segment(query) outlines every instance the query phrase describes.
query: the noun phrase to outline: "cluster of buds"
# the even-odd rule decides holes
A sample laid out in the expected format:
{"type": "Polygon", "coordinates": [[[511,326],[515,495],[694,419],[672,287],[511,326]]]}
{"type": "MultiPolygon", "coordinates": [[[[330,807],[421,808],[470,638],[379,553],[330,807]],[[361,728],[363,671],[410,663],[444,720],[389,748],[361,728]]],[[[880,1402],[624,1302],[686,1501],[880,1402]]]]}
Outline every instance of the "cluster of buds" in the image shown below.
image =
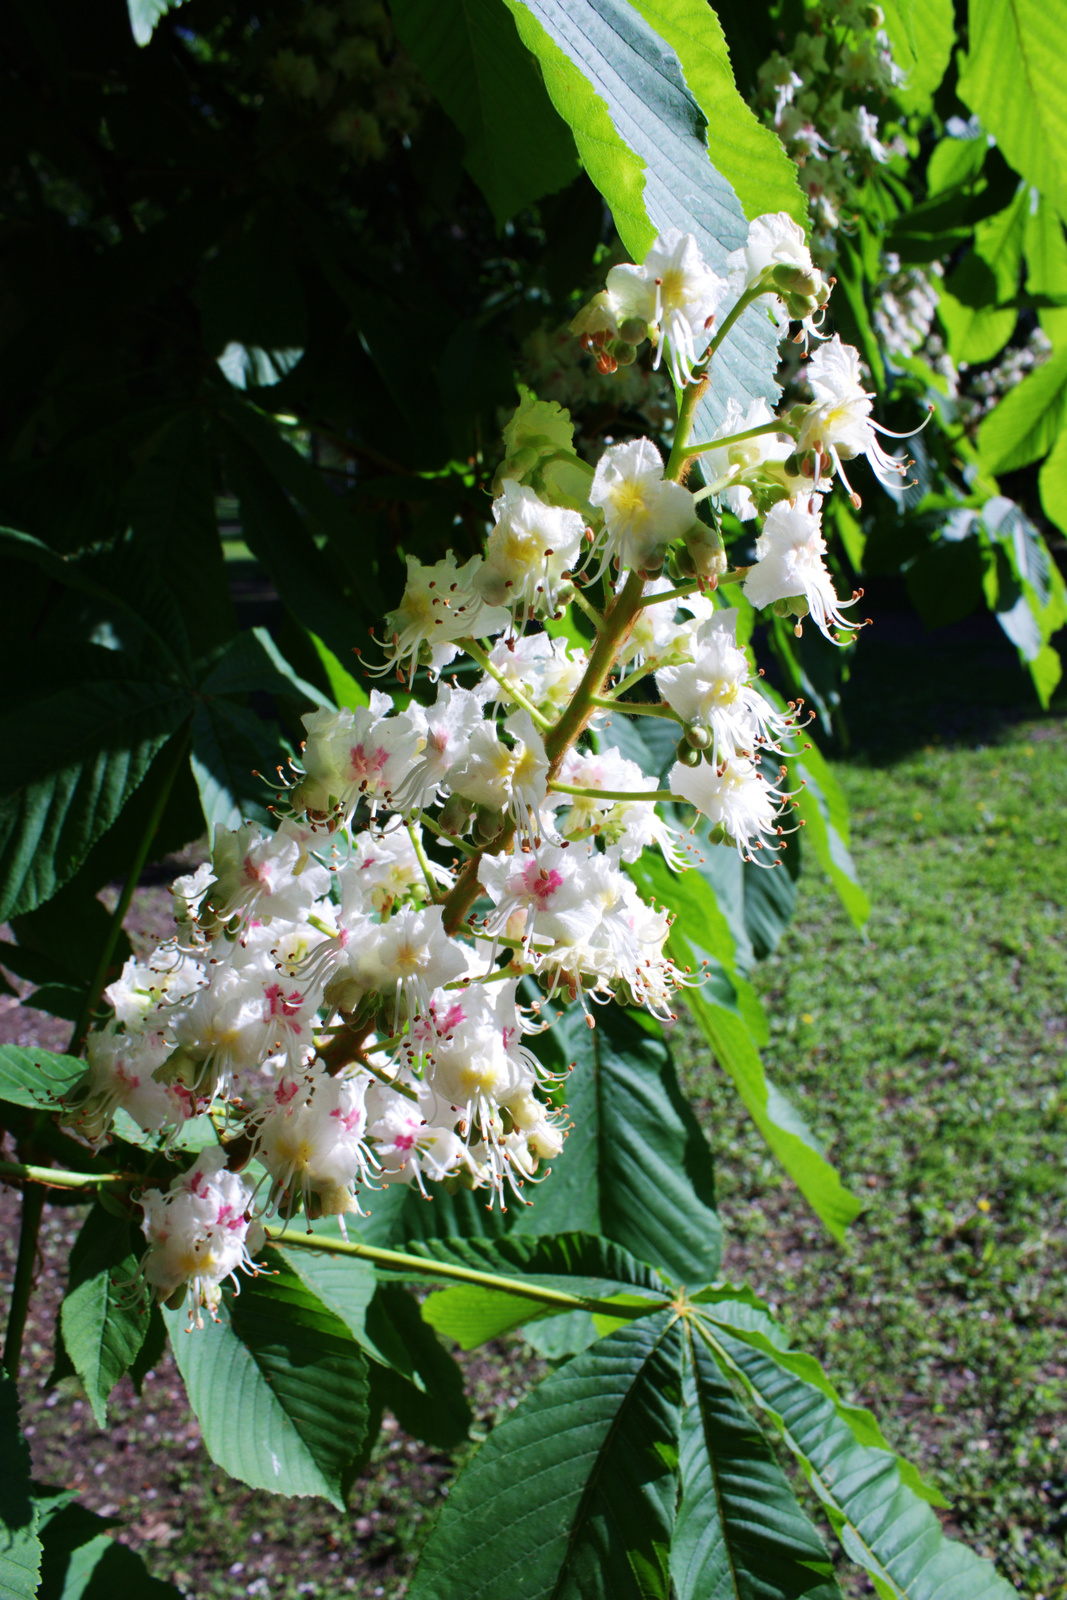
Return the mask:
{"type": "MultiPolygon", "coordinates": [[[[223,1278],[250,1259],[266,1215],[345,1218],[386,1185],[435,1182],[484,1190],[491,1206],[521,1192],[561,1152],[567,1124],[562,1082],[548,1075],[526,1039],[544,1026],[542,1006],[579,1003],[592,1027],[596,1004],[617,1001],[671,1021],[679,987],[701,981],[669,958],[670,916],[641,898],[627,869],[649,848],[683,871],[688,848],[678,830],[694,806],[712,843],[728,843],[746,861],[777,865],[794,799],[782,782],[801,707],[778,708],[738,642],[730,585],[739,582],[752,605],[807,616],[835,643],[853,634],[824,562],[820,502],[842,460],[863,451],[880,471],[903,470],[880,454],[855,354],[831,340],[810,361],[815,402],[775,418],[763,402],[742,416],[736,406],[712,442],[686,443],[687,398],[669,461],[648,438],[610,445],[593,470],[574,455],[567,414],[526,394],[505,435],[506,457],[483,556],[425,564],[409,556],[406,591],[387,619],[383,662],[413,694],[402,706],[377,689],[356,708],[321,707],[304,718],[306,738],[274,802],[279,826],[217,830],[209,862],[174,885],[176,933],[146,961],[131,960],[107,993],[113,1015],[89,1036],[85,1078],[65,1103],[64,1121],[97,1142],[121,1111],[176,1150],[187,1119],[210,1112],[222,1141],[165,1192],[146,1192],[147,1280],[168,1303],[191,1285],[196,1305],[217,1306],[223,1278]],[[678,752],[664,790],[614,744],[609,718],[646,713],[677,724],[678,752]],[[763,519],[753,566],[729,572],[714,508],[763,519]],[[687,486],[688,467],[702,456],[713,475],[700,491],[687,486]]],[[[694,399],[712,356],[714,314],[731,287],[705,267],[692,237],[664,237],[642,267],[616,268],[606,293],[630,317],[638,305],[670,369],[694,399]]],[[[722,326],[760,295],[783,317],[809,323],[825,303],[824,286],[788,217],[759,218],[730,272],[738,297],[722,326]]]]}

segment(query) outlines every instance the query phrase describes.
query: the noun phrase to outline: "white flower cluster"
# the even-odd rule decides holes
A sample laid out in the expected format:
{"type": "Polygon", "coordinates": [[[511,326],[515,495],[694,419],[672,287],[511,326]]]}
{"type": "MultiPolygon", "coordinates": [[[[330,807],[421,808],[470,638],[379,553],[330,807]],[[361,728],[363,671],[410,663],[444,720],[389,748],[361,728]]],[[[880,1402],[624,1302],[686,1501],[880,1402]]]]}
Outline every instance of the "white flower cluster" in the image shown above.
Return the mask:
{"type": "Polygon", "coordinates": [[[886,163],[897,150],[897,140],[887,143],[869,102],[882,102],[905,82],[905,75],[894,61],[880,6],[821,3],[805,11],[805,29],[796,34],[786,55],[776,50],[759,68],[760,103],[799,168],[800,181],[807,194],[821,246],[833,255],[832,234],[846,221],[858,180],[873,165],[886,163]]]}
{"type": "MultiPolygon", "coordinates": [[[[385,670],[418,692],[401,707],[376,689],[362,707],[314,710],[273,832],[252,823],[216,831],[210,861],[174,885],[176,934],[145,963],[131,959],[106,994],[114,1015],[89,1036],[86,1076],[65,1102],[64,1121],[97,1142],[121,1110],[176,1153],[188,1119],[210,1112],[221,1139],[166,1191],[146,1192],[147,1280],[169,1302],[191,1285],[196,1303],[216,1308],[224,1277],[252,1259],[267,1214],[344,1217],[386,1184],[438,1181],[480,1189],[501,1203],[561,1152],[565,1128],[558,1090],[524,1039],[541,1024],[540,1001],[581,1003],[620,1001],[668,1021],[678,986],[698,980],[669,959],[669,914],[642,900],[627,869],[650,847],[680,871],[685,854],[657,804],[692,804],[748,862],[776,854],[791,804],[780,760],[801,708],[777,709],[738,643],[728,584],[741,581],[750,603],[799,619],[809,614],[830,640],[850,629],[823,559],[819,498],[843,460],[864,452],[880,474],[900,468],[880,452],[855,352],[830,340],[808,364],[815,401],[775,418],[763,403],[743,415],[735,407],[715,440],[691,448],[716,476],[698,493],[685,486],[686,440],[677,439],[668,465],[648,438],[609,445],[593,472],[563,448],[559,410],[523,397],[536,448],[509,424],[511,475],[502,474],[484,555],[426,565],[409,555],[406,590],[386,622],[385,670]],[[677,757],[665,791],[606,740],[609,713],[665,717],[677,727],[677,757]],[[701,521],[702,499],[763,518],[753,566],[729,574],[715,516],[701,521]],[[520,480],[522,465],[567,488],[568,505],[520,480]],[[624,698],[642,678],[663,697],[655,703],[624,698]],[[467,677],[441,681],[454,662],[467,677]]],[[[678,381],[704,381],[715,315],[729,287],[704,265],[692,237],[665,236],[642,267],[612,269],[610,315],[647,324],[678,381]]],[[[763,294],[790,320],[805,321],[825,303],[821,281],[788,217],[760,218],[730,268],[738,307],[763,294]]]]}

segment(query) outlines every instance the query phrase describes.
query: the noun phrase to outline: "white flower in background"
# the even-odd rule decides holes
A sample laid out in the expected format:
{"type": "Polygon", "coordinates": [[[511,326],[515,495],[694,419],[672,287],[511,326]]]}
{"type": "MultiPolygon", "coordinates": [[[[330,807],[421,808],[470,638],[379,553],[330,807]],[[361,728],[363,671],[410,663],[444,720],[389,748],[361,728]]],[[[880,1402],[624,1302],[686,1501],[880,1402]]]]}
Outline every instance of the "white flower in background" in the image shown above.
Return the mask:
{"type": "Polygon", "coordinates": [[[296,1197],[301,1197],[306,1216],[342,1214],[360,1210],[355,1190],[367,1181],[374,1162],[365,1140],[367,1125],[365,1098],[369,1079],[365,1075],[345,1078],[330,1075],[323,1067],[311,1067],[299,1078],[282,1078],[276,1087],[272,1105],[259,1117],[255,1154],[272,1179],[269,1202],[272,1207],[284,1199],[286,1215],[291,1214],[296,1197]]]}
{"type": "Polygon", "coordinates": [[[229,923],[234,917],[268,922],[277,917],[288,922],[300,916],[314,901],[328,891],[330,875],[324,867],[307,858],[301,836],[283,823],[275,833],[264,833],[257,823],[244,823],[237,831],[216,827],[212,851],[212,879],[200,910],[209,907],[219,922],[229,923]]]}
{"type": "Polygon", "coordinates": [[[179,929],[184,929],[196,921],[202,902],[213,876],[210,862],[202,862],[193,873],[176,878],[170,886],[174,916],[179,929]]]}
{"type": "MultiPolygon", "coordinates": [[[[366,831],[358,836],[348,859],[338,871],[336,879],[346,905],[358,904],[367,912],[387,913],[394,903],[406,897],[425,898],[428,891],[422,868],[410,836],[404,827],[393,826],[383,832],[366,831]]],[[[451,875],[443,868],[435,868],[441,883],[448,884],[451,875]]]]}
{"type": "Polygon", "coordinates": [[[896,438],[907,438],[912,434],[895,434],[870,420],[873,396],[862,388],[859,352],[853,347],[842,343],[837,334],[817,350],[804,371],[816,398],[801,423],[797,446],[799,454],[811,450],[828,453],[857,506],[860,500],[852,491],[840,463],[864,453],[877,479],[887,488],[895,487],[891,479],[906,477],[908,462],[888,455],[878,442],[877,432],[896,438]]]}
{"type": "Polygon", "coordinates": [[[877,162],[883,164],[889,160],[890,152],[878,138],[879,126],[878,117],[861,105],[838,124],[838,136],[841,141],[864,152],[877,162]]]}
{"type": "Polygon", "coordinates": [[[650,249],[642,265],[620,264],[608,272],[607,289],[620,321],[632,318],[643,320],[658,343],[655,365],[659,364],[666,347],[668,368],[679,388],[692,381],[693,368],[706,351],[718,310],[729,286],[704,263],[695,236],[671,228],[659,236],[650,249]]]}
{"type": "Polygon", "coordinates": [[[839,601],[823,558],[827,547],[821,532],[821,514],[814,501],[809,501],[807,509],[800,503],[783,502],[773,507],[756,542],[757,563],[749,571],[743,583],[744,593],[754,607],[761,609],[777,601],[803,597],[821,632],[833,643],[841,643],[830,631],[831,626],[854,633],[858,624],[844,615],[842,607],[856,602],[858,593],[848,601],[839,601]]]}
{"type": "Polygon", "coordinates": [[[168,1190],[148,1189],[140,1200],[145,1216],[144,1230],[149,1246],[142,1264],[144,1276],[159,1300],[179,1304],[188,1288],[193,1292],[193,1314],[198,1326],[202,1326],[199,1309],[203,1305],[215,1316],[223,1282],[240,1268],[255,1271],[251,1253],[261,1248],[265,1238],[261,1224],[251,1217],[252,1187],[241,1175],[225,1171],[226,1152],[214,1145],[201,1153],[194,1166],[173,1180],[168,1190]]]}
{"type": "Polygon", "coordinates": [[[305,776],[291,793],[291,803],[315,817],[324,817],[338,812],[346,817],[362,799],[371,804],[372,812],[401,785],[416,760],[424,727],[423,709],[414,703],[404,712],[392,716],[392,700],[386,695],[374,690],[368,707],[335,711],[323,708],[302,718],[307,736],[301,753],[305,776]]]}
{"type": "MultiPolygon", "coordinates": [[[[564,638],[552,638],[545,632],[499,641],[488,657],[497,673],[534,704],[548,712],[559,712],[570,701],[586,670],[588,659],[584,654],[572,655],[569,641],[564,638]]],[[[513,698],[499,681],[487,674],[475,691],[480,700],[497,704],[511,703],[513,698]]]]}
{"type": "Polygon", "coordinates": [[[614,557],[622,568],[646,569],[661,566],[667,545],[685,533],[697,520],[692,494],[680,484],[664,479],[664,465],[657,447],[647,438],[608,447],[598,463],[590,493],[590,503],[602,509],[605,521],[605,541],[601,570],[614,557]]]}
{"type": "MultiPolygon", "coordinates": [[[[176,951],[158,950],[151,963],[143,964],[131,955],[125,962],[120,976],[104,990],[104,997],[113,1007],[116,1021],[132,1029],[142,1029],[149,1025],[148,1019],[166,1002],[178,1000],[190,994],[207,981],[207,974],[201,963],[187,954],[176,951]]],[[[205,863],[207,881],[211,879],[210,867],[205,863]]]]}
{"type": "Polygon", "coordinates": [[[721,828],[728,840],[734,842],[743,860],[756,862],[756,854],[768,844],[776,847],[780,830],[779,820],[786,797],[766,781],[753,761],[742,755],[725,759],[717,765],[704,761],[692,768],[680,762],[671,769],[669,783],[672,792],[696,807],[708,819],[713,829],[721,828]]]}
{"type": "Polygon", "coordinates": [[[422,711],[420,722],[422,731],[418,753],[407,774],[391,793],[391,801],[400,809],[425,808],[442,794],[454,769],[466,759],[470,738],[483,723],[482,696],[471,691],[442,683],[438,689],[436,703],[422,711]]]}
{"type": "Polygon", "coordinates": [[[657,789],[656,780],[647,776],[640,767],[609,745],[597,753],[569,750],[561,766],[558,778],[567,785],[594,791],[588,795],[572,796],[552,792],[547,803],[564,814],[557,816],[557,830],[566,838],[583,838],[595,835],[603,840],[614,862],[635,862],[645,847],[656,843],[671,866],[677,870],[683,865],[673,833],[656,811],[654,801],[619,801],[595,791],[637,792],[657,789]]]}
{"type": "MultiPolygon", "coordinates": [[[[743,480],[750,474],[758,475],[758,469],[766,462],[782,463],[797,449],[794,440],[788,435],[767,432],[724,448],[710,450],[702,455],[705,476],[709,483],[731,476],[738,480],[715,492],[724,505],[741,520],[749,520],[757,514],[751,491],[743,480]]],[[[764,398],[756,398],[743,413],[738,402],[731,396],[728,401],[724,420],[710,437],[714,440],[727,437],[773,422],[775,418],[764,398]]]]}
{"type": "Polygon", "coordinates": [[[150,1031],[121,1031],[113,1022],[89,1033],[86,1050],[88,1063],[84,1076],[62,1099],[61,1125],[70,1127],[92,1143],[99,1143],[110,1129],[117,1111],[122,1108],[146,1133],[178,1129],[196,1109],[192,1096],[185,1089],[156,1082],[152,1074],[166,1059],[172,1048],[160,1026],[150,1031]]]}
{"type": "Polygon", "coordinates": [[[424,566],[415,556],[407,556],[407,584],[399,607],[386,615],[387,655],[385,665],[371,670],[378,676],[394,668],[399,674],[406,665],[409,683],[413,681],[415,670],[424,656],[432,677],[460,653],[454,641],[474,635],[479,638],[500,633],[511,624],[510,612],[503,607],[486,605],[475,585],[483,563],[481,557],[474,556],[460,568],[452,551],[433,566],[424,566]]]}
{"type": "Polygon", "coordinates": [[[501,496],[492,503],[495,524],[488,537],[485,560],[476,577],[475,587],[489,605],[510,607],[528,615],[556,613],[564,583],[563,573],[572,571],[579,559],[585,530],[585,520],[578,512],[544,504],[532,489],[511,479],[504,479],[501,496]]]}
{"type": "MultiPolygon", "coordinates": [[[[694,620],[703,620],[714,612],[714,605],[705,595],[695,592],[678,599],[673,605],[669,602],[645,604],[639,613],[629,638],[620,652],[619,666],[636,666],[648,663],[679,661],[689,659],[694,620]],[[675,621],[680,609],[690,614],[681,622],[675,621]]],[[[645,582],[644,597],[673,592],[676,587],[674,580],[663,576],[645,582]]]]}

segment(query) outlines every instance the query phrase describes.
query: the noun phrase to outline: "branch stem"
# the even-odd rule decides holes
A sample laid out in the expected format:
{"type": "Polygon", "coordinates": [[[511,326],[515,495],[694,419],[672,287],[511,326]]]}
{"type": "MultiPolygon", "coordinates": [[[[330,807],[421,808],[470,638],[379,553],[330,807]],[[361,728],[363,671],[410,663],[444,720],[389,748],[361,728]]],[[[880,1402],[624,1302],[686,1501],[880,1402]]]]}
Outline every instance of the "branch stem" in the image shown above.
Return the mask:
{"type": "Polygon", "coordinates": [[[669,790],[621,791],[565,785],[554,781],[549,783],[549,791],[588,799],[632,803],[665,801],[672,802],[679,798],[669,790]]]}
{"type": "Polygon", "coordinates": [[[504,688],[511,699],[529,713],[536,726],[546,731],[552,727],[552,723],[522,691],[508,677],[492,664],[489,657],[473,639],[463,639],[458,641],[459,647],[467,653],[478,665],[504,688]]]}
{"type": "Polygon", "coordinates": [[[3,1356],[4,1367],[12,1380],[18,1379],[24,1335],[33,1283],[44,1198],[44,1189],[35,1183],[28,1186],[23,1193],[18,1252],[14,1280],[12,1285],[3,1356]]]}
{"type": "Polygon", "coordinates": [[[662,704],[649,704],[621,701],[616,698],[594,697],[592,702],[594,706],[624,713],[630,715],[643,715],[668,719],[681,723],[683,719],[669,706],[662,704]]]}
{"type": "Polygon", "coordinates": [[[15,1179],[46,1187],[72,1189],[116,1183],[135,1183],[141,1181],[140,1175],[120,1172],[88,1173],[65,1169],[44,1167],[12,1161],[0,1161],[0,1180],[15,1179]]]}
{"type": "MultiPolygon", "coordinates": [[[[547,1287],[539,1287],[530,1282],[438,1260],[351,1242],[345,1242],[320,1235],[292,1233],[271,1225],[265,1230],[272,1243],[360,1258],[394,1271],[410,1273],[413,1277],[431,1277],[495,1290],[534,1301],[542,1306],[562,1310],[582,1310],[620,1317],[636,1317],[646,1314],[645,1306],[626,1306],[571,1294],[547,1287]]],[[[647,1311],[660,1309],[660,1302],[649,1300],[647,1311]]]]}

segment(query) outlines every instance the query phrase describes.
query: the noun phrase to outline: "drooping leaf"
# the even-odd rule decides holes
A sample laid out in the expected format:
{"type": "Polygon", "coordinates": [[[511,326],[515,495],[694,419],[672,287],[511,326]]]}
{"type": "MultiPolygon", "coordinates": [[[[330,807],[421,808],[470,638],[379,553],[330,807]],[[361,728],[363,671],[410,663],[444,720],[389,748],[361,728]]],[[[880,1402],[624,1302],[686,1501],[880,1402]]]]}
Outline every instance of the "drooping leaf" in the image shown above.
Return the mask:
{"type": "Polygon", "coordinates": [[[840,1594],[822,1541],[803,1511],[751,1416],[739,1405],[731,1387],[700,1339],[687,1328],[679,1459],[680,1497],[677,1524],[671,1550],[671,1573],[678,1600],[705,1600],[709,1596],[759,1596],[761,1600],[832,1600],[840,1594]]]}
{"type": "Polygon", "coordinates": [[[981,422],[978,433],[979,456],[983,469],[992,474],[1016,470],[1043,456],[1053,448],[1060,433],[1067,410],[1067,348],[1055,352],[1049,361],[1037,367],[1006,393],[981,422]]]}
{"type": "Polygon", "coordinates": [[[797,1374],[769,1342],[750,1334],[748,1340],[716,1324],[708,1341],[724,1369],[740,1378],[764,1414],[774,1422],[814,1488],[847,1555],[869,1575],[881,1600],[938,1600],[957,1595],[968,1600],[1015,1600],[1016,1591],[968,1548],[945,1537],[929,1502],[943,1503],[934,1492],[923,1493],[918,1475],[882,1444],[864,1442],[863,1412],[851,1420],[825,1391],[797,1374]]]}
{"type": "Polygon", "coordinates": [[[412,1600],[465,1600],[474,1592],[483,1600],[532,1600],[554,1594],[618,1600],[643,1600],[668,1594],[667,1562],[674,1516],[681,1333],[662,1312],[610,1335],[547,1378],[487,1438],[452,1490],[426,1544],[409,1593],[412,1600]]]}
{"type": "Polygon", "coordinates": [[[191,702],[185,690],[173,683],[124,675],[123,663],[112,660],[116,652],[101,650],[90,653],[96,678],[78,678],[9,708],[0,718],[0,918],[33,910],[73,876],[95,842],[111,825],[152,764],[153,757],[188,714],[191,702]]]}
{"type": "Polygon", "coordinates": [[[579,169],[571,133],[551,104],[540,76],[517,35],[513,20],[499,0],[391,0],[390,9],[401,43],[423,71],[432,90],[465,138],[465,164],[490,204],[499,227],[526,206],[572,182],[579,169]]]}
{"type": "Polygon", "coordinates": [[[784,210],[803,226],[807,226],[806,202],[797,181],[796,169],[777,136],[757,119],[737,88],[722,27],[713,9],[699,0],[634,0],[635,8],[677,54],[688,86],[707,119],[707,142],[712,163],[732,185],[748,219],[784,210]]]}
{"type": "MultiPolygon", "coordinates": [[[[723,273],[727,254],[744,243],[748,228],[738,197],[708,156],[708,119],[689,87],[675,50],[624,0],[507,0],[524,42],[539,60],[550,97],[571,128],[585,169],[606,200],[623,241],[635,260],[642,261],[656,234],[674,226],[694,234],[709,265],[723,273]]],[[[721,420],[731,395],[743,404],[759,395],[775,401],[776,337],[765,311],[756,306],[746,311],[716,357],[716,380],[698,408],[695,428],[706,438],[721,420]]]]}
{"type": "Polygon", "coordinates": [[[412,1366],[412,1377],[406,1377],[396,1355],[388,1367],[372,1363],[371,1376],[375,1398],[391,1410],[407,1433],[441,1449],[452,1449],[466,1438],[473,1417],[464,1393],[463,1373],[422,1316],[418,1301],[399,1284],[381,1284],[369,1309],[368,1327],[379,1349],[402,1349],[412,1366]]]}
{"type": "Polygon", "coordinates": [[[212,696],[241,694],[254,691],[279,696],[289,696],[304,700],[315,706],[322,705],[322,696],[315,686],[300,676],[287,661],[265,628],[256,627],[242,632],[213,663],[200,685],[201,693],[212,696]]]}
{"type": "Polygon", "coordinates": [[[884,25],[892,47],[894,60],[906,72],[906,83],[893,91],[893,97],[908,112],[922,112],[927,110],[949,64],[955,39],[955,20],[951,0],[888,0],[883,7],[884,25]]]}
{"type": "Polygon", "coordinates": [[[98,1425],[106,1426],[108,1395],[134,1361],[144,1341],[149,1323],[149,1310],[144,1290],[137,1278],[138,1260],[129,1219],[114,1215],[97,1202],[88,1213],[70,1255],[70,1282],[61,1307],[60,1318],[63,1344],[84,1387],[98,1425]]]}
{"type": "Polygon", "coordinates": [[[334,700],[340,708],[355,709],[369,704],[368,693],[328,646],[316,634],[311,634],[310,638],[327,674],[334,700]]]}
{"type": "Polygon", "coordinates": [[[189,1329],[188,1311],[165,1311],[172,1347],[210,1454],[228,1473],[253,1487],[296,1496],[320,1495],[341,1509],[353,1474],[364,1458],[368,1415],[368,1380],[365,1356],[343,1321],[313,1294],[277,1250],[269,1249],[262,1256],[272,1271],[242,1283],[240,1296],[227,1295],[216,1323],[207,1318],[203,1327],[189,1329]]]}
{"type": "Polygon", "coordinates": [[[205,823],[210,837],[218,826],[236,830],[245,819],[269,822],[270,789],[256,773],[271,774],[285,753],[276,724],[265,721],[249,709],[221,696],[208,698],[196,708],[192,721],[191,767],[198,786],[205,823]]]}
{"type": "Polygon", "coordinates": [[[37,1530],[38,1517],[31,1493],[31,1465],[29,1448],[19,1428],[19,1408],[16,1385],[5,1375],[0,1373],[0,1600],[34,1600],[40,1574],[42,1550],[37,1530]]]}
{"type": "Polygon", "coordinates": [[[970,0],[968,11],[969,51],[961,66],[958,93],[979,117],[985,130],[993,135],[1008,162],[1027,182],[1054,205],[1061,215],[1067,214],[1067,89],[1048,41],[1062,37],[1067,29],[1067,7],[1062,0],[970,0]]]}
{"type": "Polygon", "coordinates": [[[648,1264],[662,1268],[680,1282],[707,1281],[716,1276],[721,1248],[721,1226],[714,1204],[714,1173],[708,1144],[680,1090],[668,1048],[615,1007],[598,1008],[595,1029],[588,1028],[579,1007],[571,1007],[552,1034],[558,1065],[575,1064],[564,1090],[574,1125],[549,1178],[530,1195],[534,1203],[521,1219],[522,1232],[542,1235],[577,1230],[605,1235],[648,1264]]]}
{"type": "Polygon", "coordinates": [[[839,785],[824,757],[814,744],[809,743],[808,747],[790,758],[789,767],[798,769],[806,784],[797,797],[800,814],[805,823],[804,844],[812,848],[820,864],[831,880],[854,925],[861,929],[870,916],[870,902],[858,879],[858,875],[849,847],[848,807],[839,785]]]}

